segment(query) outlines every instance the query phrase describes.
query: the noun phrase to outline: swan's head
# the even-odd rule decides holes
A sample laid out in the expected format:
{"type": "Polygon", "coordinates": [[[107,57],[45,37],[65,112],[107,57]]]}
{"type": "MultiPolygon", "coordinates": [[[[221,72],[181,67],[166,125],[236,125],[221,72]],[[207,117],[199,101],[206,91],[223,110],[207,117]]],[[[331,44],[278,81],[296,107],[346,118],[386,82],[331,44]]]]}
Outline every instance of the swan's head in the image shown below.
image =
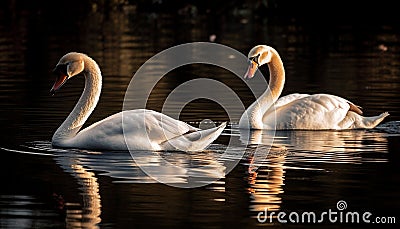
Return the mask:
{"type": "Polygon", "coordinates": [[[61,58],[53,71],[57,76],[56,80],[50,92],[53,96],[57,90],[70,78],[79,74],[84,71],[84,62],[83,58],[85,55],[80,53],[72,52],[70,52],[61,58]]]}
{"type": "Polygon", "coordinates": [[[249,61],[249,66],[246,73],[245,72],[244,78],[252,78],[254,75],[257,69],[258,68],[263,65],[266,64],[270,63],[273,55],[276,52],[272,47],[264,45],[257,45],[251,49],[248,55],[249,61]]]}

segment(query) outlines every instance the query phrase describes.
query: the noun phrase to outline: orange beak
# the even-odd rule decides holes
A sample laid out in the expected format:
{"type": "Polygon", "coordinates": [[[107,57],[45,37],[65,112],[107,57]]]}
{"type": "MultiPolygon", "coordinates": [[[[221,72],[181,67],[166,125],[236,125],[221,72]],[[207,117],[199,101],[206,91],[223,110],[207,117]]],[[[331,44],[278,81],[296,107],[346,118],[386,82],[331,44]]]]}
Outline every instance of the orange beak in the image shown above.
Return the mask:
{"type": "Polygon", "coordinates": [[[250,61],[250,63],[248,67],[247,71],[244,76],[245,79],[249,78],[250,80],[253,76],[254,78],[255,73],[257,69],[258,65],[255,61],[250,61]]]}
{"type": "Polygon", "coordinates": [[[54,95],[57,90],[67,81],[68,77],[64,74],[60,72],[60,73],[55,82],[51,90],[50,91],[51,95],[54,95]]]}

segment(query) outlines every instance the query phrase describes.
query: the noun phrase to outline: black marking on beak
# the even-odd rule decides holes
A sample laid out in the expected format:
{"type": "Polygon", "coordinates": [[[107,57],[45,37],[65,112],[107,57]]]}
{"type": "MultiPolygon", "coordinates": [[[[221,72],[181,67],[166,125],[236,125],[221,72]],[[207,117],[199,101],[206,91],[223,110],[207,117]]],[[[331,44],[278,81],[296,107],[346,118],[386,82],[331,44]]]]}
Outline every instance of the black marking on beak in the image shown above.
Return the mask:
{"type": "Polygon", "coordinates": [[[62,73],[64,75],[68,76],[67,71],[67,66],[69,65],[65,64],[59,64],[53,69],[53,73],[59,75],[62,73]]]}
{"type": "Polygon", "coordinates": [[[259,61],[260,54],[256,55],[258,56],[253,56],[249,58],[250,61],[254,61],[257,65],[258,68],[260,66],[259,61]]]}

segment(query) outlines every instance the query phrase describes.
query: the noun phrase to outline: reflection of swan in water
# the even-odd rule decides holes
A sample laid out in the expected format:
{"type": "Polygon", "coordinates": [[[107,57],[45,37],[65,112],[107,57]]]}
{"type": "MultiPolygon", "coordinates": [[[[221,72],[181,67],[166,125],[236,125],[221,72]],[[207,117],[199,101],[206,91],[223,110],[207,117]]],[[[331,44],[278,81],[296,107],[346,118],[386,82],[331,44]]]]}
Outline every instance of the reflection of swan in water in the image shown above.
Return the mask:
{"type": "Polygon", "coordinates": [[[364,130],[338,131],[276,131],[276,132],[264,130],[240,130],[240,138],[242,142],[248,146],[249,154],[249,176],[248,180],[251,199],[251,203],[250,210],[256,213],[263,212],[267,209],[270,211],[276,211],[280,209],[282,201],[281,194],[284,193],[285,177],[286,171],[292,169],[299,170],[317,170],[322,171],[326,168],[320,163],[346,163],[385,162],[387,159],[378,154],[387,152],[388,143],[384,133],[375,132],[364,130]],[[374,155],[370,155],[372,151],[374,155]]]}
{"type": "Polygon", "coordinates": [[[218,151],[209,150],[205,152],[186,153],[172,152],[154,152],[138,151],[134,153],[135,164],[143,171],[153,179],[159,182],[176,187],[197,187],[209,184],[221,178],[224,178],[226,173],[230,171],[229,166],[227,161],[222,160],[218,151]]]}
{"type": "Polygon", "coordinates": [[[270,74],[269,87],[243,114],[239,123],[239,127],[245,129],[308,129],[312,130],[331,129],[349,129],[372,128],[379,124],[389,114],[386,112],[374,117],[363,117],[360,108],[351,102],[347,100],[337,96],[326,94],[316,94],[312,95],[304,94],[291,94],[278,99],[283,89],[285,80],[285,73],[282,61],[277,51],[271,47],[264,45],[259,45],[251,49],[248,55],[251,63],[244,78],[252,78],[260,65],[268,64],[270,74]]]}
{"type": "Polygon", "coordinates": [[[29,143],[20,150],[1,148],[3,150],[16,153],[29,154],[33,156],[39,155],[42,156],[52,156],[56,162],[66,173],[71,175],[76,179],[79,186],[79,194],[82,198],[82,202],[72,202],[64,198],[62,194],[60,195],[54,192],[53,196],[57,202],[57,208],[62,211],[65,216],[65,226],[68,228],[98,228],[98,225],[101,221],[101,198],[99,192],[99,185],[95,173],[91,171],[80,161],[85,158],[80,158],[80,151],[76,150],[71,150],[53,149],[50,142],[44,142],[38,141],[29,143]]]}
{"type": "Polygon", "coordinates": [[[300,161],[307,162],[344,163],[359,163],[370,160],[377,161],[384,160],[384,158],[363,158],[363,153],[367,153],[371,152],[378,153],[383,153],[387,151],[387,139],[384,133],[365,130],[331,131],[279,131],[255,130],[247,131],[241,131],[241,141],[248,144],[253,144],[255,149],[255,160],[261,163],[266,160],[269,155],[273,155],[280,151],[287,151],[289,155],[286,157],[286,161],[296,162],[300,161]],[[268,148],[272,146],[272,150],[268,151],[268,148]],[[266,148],[267,151],[261,151],[266,148]]]}
{"type": "Polygon", "coordinates": [[[98,228],[98,225],[101,221],[101,198],[99,192],[99,183],[98,183],[94,173],[89,171],[72,158],[68,157],[56,157],[57,163],[67,172],[75,177],[77,181],[80,186],[80,194],[82,197],[83,202],[83,206],[76,204],[67,202],[65,211],[66,215],[65,217],[66,223],[66,228],[98,228]]]}
{"type": "Polygon", "coordinates": [[[74,149],[52,149],[49,142],[34,142],[30,149],[37,151],[54,153],[58,164],[66,171],[70,173],[75,173],[70,168],[72,163],[75,166],[82,166],[92,171],[97,171],[102,174],[131,183],[153,183],[160,182],[174,186],[184,186],[189,183],[193,186],[202,186],[224,177],[233,167],[231,159],[238,154],[237,150],[230,150],[228,153],[225,146],[213,145],[209,150],[202,152],[187,152],[183,153],[175,151],[135,151],[130,153],[125,151],[95,151],[74,149]]]}
{"type": "Polygon", "coordinates": [[[280,156],[275,156],[269,157],[268,163],[261,167],[256,171],[249,170],[249,175],[248,179],[249,187],[249,192],[251,196],[251,203],[250,210],[254,212],[262,212],[266,208],[270,211],[275,211],[279,210],[281,205],[282,199],[279,195],[283,193],[283,188],[285,177],[286,172],[284,168],[285,160],[285,156],[284,155],[280,156]]]}
{"type": "Polygon", "coordinates": [[[204,130],[201,130],[183,122],[172,118],[156,111],[141,109],[125,111],[110,116],[80,131],[79,131],[94,109],[99,99],[101,90],[102,80],[100,69],[96,62],[91,58],[84,54],[78,53],[68,53],[61,58],[54,71],[59,75],[51,90],[53,94],[70,78],[81,73],[85,76],[85,88],[79,100],[71,113],[53,135],[52,142],[53,146],[60,147],[68,147],[86,149],[127,150],[127,144],[130,150],[171,150],[194,151],[201,151],[214,141],[221,133],[227,124],[224,123],[217,127],[204,130]]]}
{"type": "Polygon", "coordinates": [[[284,146],[277,146],[273,144],[273,132],[264,131],[268,133],[268,137],[263,138],[262,130],[254,130],[240,129],[240,141],[246,145],[247,157],[246,158],[248,165],[248,190],[251,198],[250,211],[258,213],[259,212],[264,212],[266,208],[269,211],[278,211],[282,202],[280,195],[284,192],[283,187],[285,178],[285,163],[287,151],[284,146]]]}
{"type": "Polygon", "coordinates": [[[103,212],[108,210],[102,210],[102,199],[100,195],[100,185],[98,181],[98,175],[104,175],[110,177],[113,181],[133,184],[154,183],[161,181],[173,186],[182,186],[190,181],[193,186],[203,186],[211,183],[224,177],[227,171],[227,167],[225,163],[230,163],[221,159],[221,153],[225,150],[225,146],[212,145],[214,149],[203,152],[190,153],[172,152],[151,152],[139,151],[135,152],[135,161],[139,163],[142,168],[138,166],[133,160],[129,152],[124,151],[104,152],[74,149],[53,149],[50,142],[34,142],[27,145],[21,150],[10,150],[15,152],[41,155],[52,156],[58,165],[68,174],[75,178],[79,189],[79,196],[83,199],[76,201],[71,201],[71,199],[65,199],[64,212],[67,226],[73,228],[96,228],[101,221],[103,212]],[[152,179],[143,172],[141,168],[152,172],[152,176],[158,180],[152,179]]]}

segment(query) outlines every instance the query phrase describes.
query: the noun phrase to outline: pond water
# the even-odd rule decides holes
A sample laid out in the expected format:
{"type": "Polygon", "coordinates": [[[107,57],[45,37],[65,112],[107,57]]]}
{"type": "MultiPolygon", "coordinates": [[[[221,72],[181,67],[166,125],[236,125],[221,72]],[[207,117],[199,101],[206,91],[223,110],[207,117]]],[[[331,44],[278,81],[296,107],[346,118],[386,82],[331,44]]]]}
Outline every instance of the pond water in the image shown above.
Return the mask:
{"type": "MultiPolygon", "coordinates": [[[[0,125],[2,129],[0,141],[0,174],[2,185],[0,192],[0,228],[137,228],[167,227],[174,228],[250,228],[268,226],[301,228],[311,226],[310,222],[282,223],[276,215],[285,211],[287,222],[291,213],[315,212],[320,220],[322,212],[335,211],[339,214],[349,212],[371,212],[369,219],[375,223],[330,222],[327,214],[320,224],[331,228],[377,225],[379,219],[392,227],[391,220],[399,221],[400,114],[400,36],[398,24],[385,21],[377,23],[341,23],[322,26],[288,17],[278,24],[275,19],[251,17],[252,10],[239,7],[222,13],[203,11],[191,5],[181,8],[178,13],[155,11],[142,11],[134,5],[127,4],[104,11],[101,5],[94,4],[74,10],[67,8],[63,18],[54,10],[61,6],[22,6],[9,3],[0,13],[0,125]],[[229,120],[226,111],[217,103],[204,99],[194,100],[185,106],[178,118],[195,126],[206,118],[218,123],[230,121],[223,133],[206,151],[197,153],[173,152],[157,152],[163,158],[187,168],[197,168],[195,175],[212,183],[194,188],[179,188],[158,182],[145,174],[132,158],[129,152],[94,151],[74,149],[64,150],[52,148],[50,141],[53,133],[72,109],[84,86],[83,76],[68,81],[55,96],[48,95],[55,78],[51,72],[61,56],[70,51],[86,52],[99,63],[103,76],[103,89],[99,104],[85,126],[122,110],[125,92],[134,73],[152,56],[170,47],[189,42],[209,42],[210,40],[237,50],[245,55],[254,45],[265,44],[276,47],[284,63],[287,76],[283,95],[295,92],[306,93],[329,93],[344,97],[361,106],[366,116],[377,115],[387,110],[390,114],[381,125],[372,130],[322,131],[258,131],[244,132],[238,129],[236,120],[229,120]],[[237,162],[236,166],[226,175],[227,165],[237,162]],[[257,152],[269,152],[261,161],[257,152]],[[248,137],[251,144],[243,144],[248,137]],[[220,157],[227,151],[229,157],[220,157]]],[[[147,102],[147,109],[161,111],[168,94],[181,84],[193,79],[206,78],[221,81],[235,91],[245,107],[249,106],[255,98],[244,82],[230,72],[212,65],[192,64],[175,69],[163,77],[154,88],[147,102]]],[[[176,183],[188,182],[185,173],[165,172],[162,163],[139,152],[133,152],[167,180],[176,183]]],[[[260,67],[264,75],[268,75],[268,68],[260,67]]],[[[239,107],[235,112],[240,115],[239,107]]]]}

